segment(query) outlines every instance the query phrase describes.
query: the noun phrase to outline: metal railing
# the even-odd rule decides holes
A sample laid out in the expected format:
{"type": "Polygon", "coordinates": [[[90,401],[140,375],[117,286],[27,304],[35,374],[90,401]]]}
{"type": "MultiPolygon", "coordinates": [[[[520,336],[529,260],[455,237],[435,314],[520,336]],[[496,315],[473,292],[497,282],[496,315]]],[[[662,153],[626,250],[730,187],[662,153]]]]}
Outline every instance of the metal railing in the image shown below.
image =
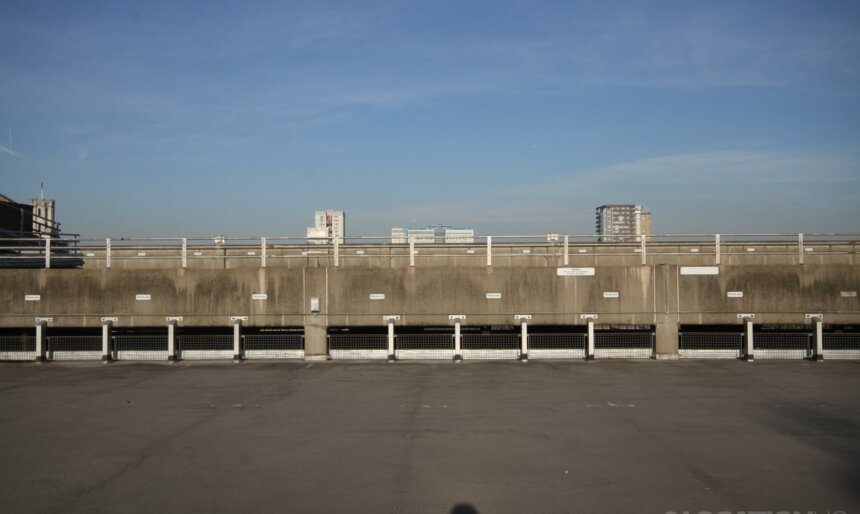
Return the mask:
{"type": "Polygon", "coordinates": [[[453,333],[437,333],[433,334],[399,334],[395,335],[395,354],[397,359],[406,360],[414,359],[431,360],[441,359],[442,360],[449,360],[454,358],[455,344],[453,333]]]}
{"type": "Polygon", "coordinates": [[[580,359],[586,357],[587,334],[575,332],[567,333],[558,332],[560,333],[529,333],[527,337],[529,358],[534,359],[540,359],[544,358],[551,359],[580,359]]]}
{"type": "Polygon", "coordinates": [[[102,238],[62,237],[54,238],[5,238],[0,241],[0,263],[7,267],[118,267],[140,266],[177,267],[284,266],[291,262],[314,261],[319,265],[335,267],[381,259],[406,266],[421,266],[443,259],[488,266],[540,260],[552,265],[565,266],[601,259],[620,259],[625,262],[664,263],[731,264],[739,260],[756,263],[775,262],[801,264],[812,258],[857,255],[860,233],[761,233],[757,234],[658,234],[627,241],[608,240],[597,235],[572,234],[477,236],[461,242],[425,242],[424,238],[392,243],[392,237],[357,236],[316,239],[304,237],[256,237],[102,238]]]}
{"type": "Polygon", "coordinates": [[[681,331],[679,341],[679,358],[722,358],[735,359],[741,356],[744,334],[736,331],[716,331],[710,332],[688,331],[681,331]]]}
{"type": "Polygon", "coordinates": [[[753,338],[753,354],[756,359],[804,359],[809,357],[812,353],[813,343],[812,334],[807,332],[755,332],[753,338]]]}
{"type": "Polygon", "coordinates": [[[595,346],[594,351],[595,358],[650,358],[653,353],[655,338],[654,332],[636,331],[599,330],[601,331],[595,331],[595,346]]]}
{"type": "Polygon", "coordinates": [[[0,335],[0,360],[5,361],[31,361],[35,359],[36,355],[36,340],[34,335],[0,335]]]}

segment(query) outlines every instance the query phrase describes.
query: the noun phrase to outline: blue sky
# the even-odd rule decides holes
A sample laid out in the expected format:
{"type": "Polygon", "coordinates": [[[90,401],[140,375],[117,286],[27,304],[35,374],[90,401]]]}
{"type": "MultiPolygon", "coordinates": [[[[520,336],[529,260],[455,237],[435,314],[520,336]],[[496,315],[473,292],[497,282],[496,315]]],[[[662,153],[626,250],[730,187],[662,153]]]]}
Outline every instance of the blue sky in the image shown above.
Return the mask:
{"type": "Polygon", "coordinates": [[[791,1],[693,2],[478,2],[159,2],[44,2],[5,0],[0,7],[0,192],[21,201],[37,196],[42,178],[65,230],[92,236],[302,235],[316,209],[345,209],[349,234],[385,235],[392,226],[440,223],[474,226],[481,234],[593,233],[594,207],[607,203],[644,203],[654,211],[655,232],[860,231],[860,3],[791,1]]]}

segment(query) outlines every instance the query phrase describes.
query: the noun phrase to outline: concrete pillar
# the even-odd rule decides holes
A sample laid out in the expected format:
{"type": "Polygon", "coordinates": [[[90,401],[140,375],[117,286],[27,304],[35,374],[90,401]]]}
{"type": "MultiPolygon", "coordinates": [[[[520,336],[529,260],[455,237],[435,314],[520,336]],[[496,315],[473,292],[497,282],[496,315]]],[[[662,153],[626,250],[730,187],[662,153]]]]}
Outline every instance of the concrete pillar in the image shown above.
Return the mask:
{"type": "Polygon", "coordinates": [[[326,360],[328,352],[327,337],[327,326],[323,323],[306,323],[304,336],[305,340],[305,360],[326,360]]]}
{"type": "Polygon", "coordinates": [[[813,323],[813,347],[812,360],[819,361],[823,360],[823,320],[821,316],[814,316],[810,318],[813,323]]]}
{"type": "Polygon", "coordinates": [[[487,258],[486,265],[488,266],[492,266],[492,237],[487,235],[486,240],[486,250],[487,258]]]}
{"type": "Polygon", "coordinates": [[[750,362],[754,361],[754,346],[753,319],[750,317],[743,317],[744,329],[744,359],[750,362]]]}
{"type": "Polygon", "coordinates": [[[389,319],[387,324],[388,328],[387,340],[388,356],[388,361],[393,363],[396,359],[394,342],[395,344],[394,324],[393,320],[389,319]]]}
{"type": "Polygon", "coordinates": [[[102,351],[101,358],[102,362],[111,362],[111,341],[112,325],[113,321],[109,319],[104,319],[102,322],[102,351]]]}
{"type": "Polygon", "coordinates": [[[563,265],[565,266],[569,265],[569,236],[565,234],[564,239],[563,265]]]}
{"type": "Polygon", "coordinates": [[[241,335],[241,329],[242,319],[233,318],[233,358],[236,363],[242,360],[241,335]]]}
{"type": "Polygon", "coordinates": [[[658,315],[656,325],[655,358],[659,360],[668,360],[677,359],[679,354],[679,326],[676,319],[671,316],[665,315],[658,315]]]}
{"type": "Polygon", "coordinates": [[[47,330],[47,321],[37,319],[36,324],[35,349],[35,362],[46,362],[47,330]]]}
{"type": "Polygon", "coordinates": [[[177,355],[175,342],[177,321],[175,320],[168,320],[168,360],[172,362],[178,360],[177,355]]]}
{"type": "Polygon", "coordinates": [[[586,356],[586,360],[594,360],[595,354],[595,343],[594,322],[594,318],[587,318],[587,335],[586,356]]]}

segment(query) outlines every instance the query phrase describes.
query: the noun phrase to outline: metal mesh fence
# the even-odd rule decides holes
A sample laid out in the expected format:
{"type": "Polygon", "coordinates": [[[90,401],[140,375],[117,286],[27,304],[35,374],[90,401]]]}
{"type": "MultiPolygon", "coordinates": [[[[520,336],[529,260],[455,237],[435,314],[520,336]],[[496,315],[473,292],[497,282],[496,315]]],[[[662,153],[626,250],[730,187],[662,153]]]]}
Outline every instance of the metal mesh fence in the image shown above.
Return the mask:
{"type": "Polygon", "coordinates": [[[0,338],[0,360],[34,360],[36,347],[35,336],[29,335],[2,335],[0,338]]]}
{"type": "Polygon", "coordinates": [[[533,359],[550,358],[584,358],[587,341],[587,334],[583,333],[530,333],[528,336],[528,356],[533,359]]]}
{"type": "Polygon", "coordinates": [[[744,334],[740,332],[716,332],[680,332],[679,358],[698,358],[735,359],[741,356],[744,334]]]}
{"type": "Polygon", "coordinates": [[[652,354],[652,350],[654,342],[654,334],[650,332],[636,331],[595,331],[595,358],[650,358],[652,354]]]}
{"type": "Polygon", "coordinates": [[[860,359],[860,333],[832,333],[824,332],[822,344],[824,359],[850,359],[855,360],[860,359]]]}
{"type": "Polygon", "coordinates": [[[205,335],[182,335],[177,338],[176,344],[182,359],[191,360],[230,359],[233,357],[233,336],[220,334],[205,335]]]}
{"type": "Polygon", "coordinates": [[[387,334],[328,334],[329,355],[333,359],[384,359],[388,357],[388,339],[387,334]]]}
{"type": "Polygon", "coordinates": [[[812,337],[810,333],[802,332],[755,332],[753,338],[753,354],[756,359],[803,359],[808,357],[811,352],[812,337]]]}
{"type": "Polygon", "coordinates": [[[521,342],[519,334],[509,333],[499,333],[495,334],[461,334],[461,350],[463,359],[515,359],[519,357],[521,342]]]}
{"type": "Polygon", "coordinates": [[[396,335],[395,342],[396,355],[398,359],[453,359],[454,355],[454,335],[450,333],[440,333],[436,334],[402,334],[396,335]]]}
{"type": "Polygon", "coordinates": [[[245,358],[252,359],[277,359],[298,358],[300,359],[304,357],[304,336],[301,334],[255,334],[251,335],[242,335],[245,358]]]}
{"type": "Polygon", "coordinates": [[[48,336],[46,339],[46,348],[49,359],[56,360],[97,360],[101,358],[102,342],[101,336],[95,335],[88,336],[48,336]]]}
{"type": "Polygon", "coordinates": [[[113,344],[114,358],[121,360],[163,360],[168,358],[168,339],[166,334],[164,335],[117,335],[113,337],[113,344]]]}

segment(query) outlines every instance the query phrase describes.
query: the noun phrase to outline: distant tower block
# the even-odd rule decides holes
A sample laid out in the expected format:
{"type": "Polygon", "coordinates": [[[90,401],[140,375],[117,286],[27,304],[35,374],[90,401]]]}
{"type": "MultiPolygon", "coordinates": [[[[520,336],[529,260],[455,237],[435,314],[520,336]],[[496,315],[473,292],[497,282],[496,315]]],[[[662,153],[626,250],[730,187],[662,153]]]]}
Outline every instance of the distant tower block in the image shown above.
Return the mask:
{"type": "Polygon", "coordinates": [[[30,203],[33,209],[32,226],[33,233],[42,236],[58,236],[58,225],[55,220],[55,201],[51,199],[39,198],[41,199],[31,199],[30,203]]]}

